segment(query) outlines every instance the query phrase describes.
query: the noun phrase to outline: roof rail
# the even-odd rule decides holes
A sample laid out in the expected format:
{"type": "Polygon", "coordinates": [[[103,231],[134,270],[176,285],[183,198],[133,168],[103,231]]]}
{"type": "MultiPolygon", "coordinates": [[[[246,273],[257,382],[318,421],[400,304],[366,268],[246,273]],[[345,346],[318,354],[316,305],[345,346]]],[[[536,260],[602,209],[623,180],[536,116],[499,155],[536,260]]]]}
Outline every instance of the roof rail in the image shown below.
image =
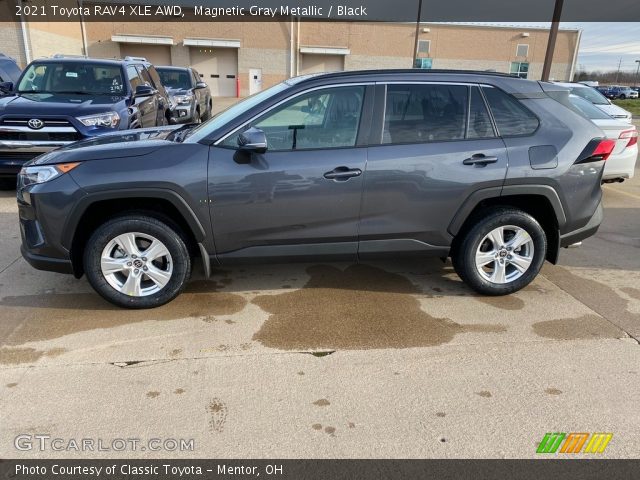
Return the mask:
{"type": "Polygon", "coordinates": [[[459,74],[506,77],[511,78],[522,78],[517,75],[508,73],[488,71],[466,70],[442,69],[424,69],[415,68],[411,69],[390,69],[368,70],[359,70],[332,72],[318,75],[312,78],[317,78],[318,76],[327,77],[338,77],[354,75],[385,74],[399,74],[403,73],[426,74],[459,74]]]}
{"type": "Polygon", "coordinates": [[[88,56],[87,55],[83,55],[69,54],[56,53],[50,58],[88,58],[88,56]]]}
{"type": "Polygon", "coordinates": [[[139,61],[148,62],[148,60],[144,57],[127,56],[123,59],[126,61],[139,61]]]}

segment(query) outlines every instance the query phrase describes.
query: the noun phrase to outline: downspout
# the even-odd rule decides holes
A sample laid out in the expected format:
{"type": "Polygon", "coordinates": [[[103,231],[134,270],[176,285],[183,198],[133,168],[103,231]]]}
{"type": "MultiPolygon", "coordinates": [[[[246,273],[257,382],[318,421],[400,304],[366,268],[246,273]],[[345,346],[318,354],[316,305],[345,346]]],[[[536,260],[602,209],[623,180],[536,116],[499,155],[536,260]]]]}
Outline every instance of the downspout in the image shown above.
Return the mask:
{"type": "Polygon", "coordinates": [[[300,48],[300,18],[298,18],[297,23],[296,47],[296,67],[295,65],[296,76],[300,75],[299,74],[299,70],[300,58],[299,54],[300,48]]]}
{"type": "Polygon", "coordinates": [[[290,63],[289,76],[290,78],[294,76],[294,24],[293,15],[291,16],[290,27],[290,63]]]}
{"type": "Polygon", "coordinates": [[[22,1],[20,0],[19,4],[21,12],[20,20],[22,37],[24,48],[24,53],[26,62],[28,65],[31,61],[31,52],[29,44],[29,40],[27,32],[26,22],[24,21],[24,17],[22,13],[22,1]]]}
{"type": "Polygon", "coordinates": [[[574,80],[575,70],[577,63],[579,48],[581,42],[582,30],[578,30],[578,36],[575,49],[574,50],[574,54],[572,63],[571,68],[570,76],[568,80],[569,82],[573,82],[574,80]]]}

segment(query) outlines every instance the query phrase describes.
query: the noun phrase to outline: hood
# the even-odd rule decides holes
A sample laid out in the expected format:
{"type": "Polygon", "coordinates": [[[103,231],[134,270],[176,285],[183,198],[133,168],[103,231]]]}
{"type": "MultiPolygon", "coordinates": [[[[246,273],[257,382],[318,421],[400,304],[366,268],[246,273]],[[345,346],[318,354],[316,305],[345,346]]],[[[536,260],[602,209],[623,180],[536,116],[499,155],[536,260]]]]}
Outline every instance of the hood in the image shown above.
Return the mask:
{"type": "Polygon", "coordinates": [[[179,88],[165,87],[166,92],[169,96],[182,95],[186,95],[191,93],[190,89],[179,88]]]}
{"type": "Polygon", "coordinates": [[[162,147],[173,143],[170,136],[173,132],[185,127],[173,125],[172,126],[130,130],[116,133],[102,135],[98,137],[77,142],[52,151],[38,157],[27,164],[32,165],[42,165],[80,161],[103,160],[115,158],[125,158],[142,156],[152,153],[162,147]]]}
{"type": "Polygon", "coordinates": [[[610,116],[615,117],[625,116],[624,121],[628,121],[630,123],[632,118],[632,114],[626,110],[614,104],[604,105],[596,104],[598,105],[594,105],[610,116]]]}
{"type": "Polygon", "coordinates": [[[76,117],[106,112],[114,109],[114,104],[125,101],[127,97],[115,95],[97,95],[34,93],[21,93],[0,99],[0,115],[28,115],[42,117],[54,115],[61,116],[72,116],[76,117]]]}

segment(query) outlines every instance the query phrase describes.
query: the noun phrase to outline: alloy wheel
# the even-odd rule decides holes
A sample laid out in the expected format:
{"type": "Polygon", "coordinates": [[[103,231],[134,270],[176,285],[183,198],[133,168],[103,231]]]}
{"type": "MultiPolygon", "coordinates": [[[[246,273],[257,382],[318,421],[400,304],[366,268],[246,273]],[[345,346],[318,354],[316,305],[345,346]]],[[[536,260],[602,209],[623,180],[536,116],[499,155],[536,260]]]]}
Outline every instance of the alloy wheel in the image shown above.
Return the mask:
{"type": "Polygon", "coordinates": [[[173,271],[173,261],[168,249],[161,241],[150,235],[137,232],[129,232],[117,236],[107,243],[101,255],[100,264],[102,273],[106,281],[117,291],[129,296],[142,297],[154,294],[163,289],[171,279],[173,271]]]}
{"type": "Polygon", "coordinates": [[[518,279],[529,269],[534,257],[534,245],[533,240],[528,232],[520,227],[511,225],[495,228],[484,237],[477,248],[475,256],[476,269],[484,279],[497,284],[506,284],[518,279]]]}

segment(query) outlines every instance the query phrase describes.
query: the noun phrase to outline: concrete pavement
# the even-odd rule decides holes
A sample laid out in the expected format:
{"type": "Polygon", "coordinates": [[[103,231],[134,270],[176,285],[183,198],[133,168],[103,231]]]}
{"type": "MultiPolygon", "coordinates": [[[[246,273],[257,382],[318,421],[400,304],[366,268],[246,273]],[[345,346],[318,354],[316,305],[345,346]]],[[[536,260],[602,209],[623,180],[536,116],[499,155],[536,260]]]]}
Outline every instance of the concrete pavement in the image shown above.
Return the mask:
{"type": "Polygon", "coordinates": [[[562,250],[560,266],[546,265],[540,277],[527,289],[506,298],[478,297],[461,283],[450,266],[437,260],[382,262],[363,265],[315,264],[242,266],[218,270],[208,282],[197,269],[187,292],[167,306],[149,311],[123,311],[110,306],[93,293],[85,280],[33,270],[20,257],[15,201],[11,192],[0,193],[0,457],[64,457],[292,457],[535,457],[535,448],[546,432],[612,432],[613,439],[602,457],[639,457],[640,448],[640,345],[640,171],[632,182],[605,187],[605,220],[598,234],[579,249],[562,250]],[[194,439],[194,449],[183,451],[110,451],[96,452],[17,450],[13,440],[20,435],[46,434],[67,441],[84,438],[101,439],[110,446],[114,439],[194,439]]]}

